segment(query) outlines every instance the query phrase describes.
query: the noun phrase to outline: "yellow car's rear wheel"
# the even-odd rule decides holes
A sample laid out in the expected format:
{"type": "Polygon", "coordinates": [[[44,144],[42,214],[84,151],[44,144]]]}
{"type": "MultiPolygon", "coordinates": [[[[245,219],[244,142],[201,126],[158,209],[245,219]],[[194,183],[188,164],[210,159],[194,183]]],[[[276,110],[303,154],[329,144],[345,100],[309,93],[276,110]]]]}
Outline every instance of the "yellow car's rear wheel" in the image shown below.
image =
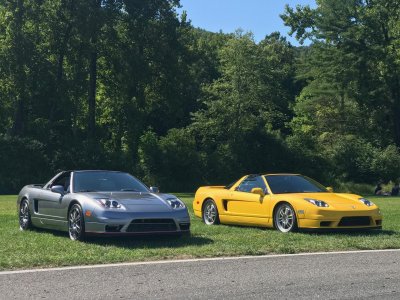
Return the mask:
{"type": "Polygon", "coordinates": [[[204,223],[208,225],[212,225],[219,224],[219,216],[217,207],[215,203],[212,199],[207,199],[203,205],[202,216],[204,223]]]}
{"type": "Polygon", "coordinates": [[[274,222],[275,228],[284,233],[295,231],[297,228],[297,221],[294,209],[293,208],[289,203],[282,203],[276,208],[274,216],[274,222]]]}

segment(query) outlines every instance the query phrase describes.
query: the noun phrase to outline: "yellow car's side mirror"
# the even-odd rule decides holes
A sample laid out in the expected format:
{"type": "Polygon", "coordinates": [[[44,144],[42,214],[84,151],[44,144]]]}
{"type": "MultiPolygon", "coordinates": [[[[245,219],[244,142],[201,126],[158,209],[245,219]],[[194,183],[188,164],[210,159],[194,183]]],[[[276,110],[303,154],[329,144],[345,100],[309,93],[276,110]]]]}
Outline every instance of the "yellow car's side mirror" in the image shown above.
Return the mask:
{"type": "Polygon", "coordinates": [[[329,192],[333,193],[333,188],[332,187],[328,187],[325,189],[329,192]]]}
{"type": "Polygon", "coordinates": [[[251,191],[251,193],[257,194],[261,196],[264,196],[265,194],[262,188],[253,188],[251,191]]]}

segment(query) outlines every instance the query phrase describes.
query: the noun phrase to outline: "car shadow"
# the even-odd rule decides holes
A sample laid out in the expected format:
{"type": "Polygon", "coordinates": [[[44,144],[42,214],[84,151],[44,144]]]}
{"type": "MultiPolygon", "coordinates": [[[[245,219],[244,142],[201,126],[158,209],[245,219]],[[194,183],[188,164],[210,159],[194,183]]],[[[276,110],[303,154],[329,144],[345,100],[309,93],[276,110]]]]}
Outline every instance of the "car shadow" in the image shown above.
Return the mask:
{"type": "MultiPolygon", "coordinates": [[[[344,235],[357,237],[358,236],[390,236],[400,234],[400,232],[392,230],[367,229],[366,229],[348,229],[298,229],[291,234],[321,235],[344,235]]],[[[237,225],[230,225],[226,225],[228,226],[238,228],[246,228],[257,229],[261,231],[274,231],[278,233],[280,232],[277,229],[268,227],[249,226],[237,225]]],[[[284,234],[286,233],[281,233],[284,234]]]]}
{"type": "MultiPolygon", "coordinates": [[[[214,240],[201,236],[197,236],[193,234],[186,233],[182,235],[173,234],[159,235],[151,234],[147,235],[127,236],[87,236],[85,241],[87,244],[91,244],[103,246],[114,246],[124,248],[146,247],[147,248],[159,248],[163,247],[176,248],[190,246],[200,246],[214,243],[214,240]]],[[[33,231],[40,233],[46,233],[58,237],[69,239],[68,233],[63,231],[58,231],[40,228],[33,228],[33,231]]]]}
{"type": "Polygon", "coordinates": [[[110,245],[122,248],[139,248],[143,247],[150,248],[176,248],[190,246],[200,246],[210,244],[214,242],[212,239],[207,238],[193,235],[186,234],[181,236],[177,235],[147,235],[139,236],[107,237],[87,237],[86,243],[98,245],[103,246],[110,246],[110,245]]]}
{"type": "Polygon", "coordinates": [[[390,236],[395,235],[400,233],[392,230],[387,230],[365,229],[318,229],[314,230],[313,229],[305,230],[307,229],[302,229],[298,231],[298,233],[302,233],[310,235],[344,235],[357,237],[378,236],[390,236]]]}

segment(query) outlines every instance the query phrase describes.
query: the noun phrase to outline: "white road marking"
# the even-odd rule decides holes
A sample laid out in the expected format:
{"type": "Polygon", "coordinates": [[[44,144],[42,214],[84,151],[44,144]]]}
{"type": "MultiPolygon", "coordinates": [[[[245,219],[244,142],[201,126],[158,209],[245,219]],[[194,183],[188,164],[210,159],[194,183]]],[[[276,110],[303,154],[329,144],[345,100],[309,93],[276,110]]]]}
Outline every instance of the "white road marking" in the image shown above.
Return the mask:
{"type": "Polygon", "coordinates": [[[324,252],[301,253],[291,254],[273,254],[269,255],[249,256],[216,257],[210,258],[185,259],[167,260],[154,261],[134,262],[119,263],[107,264],[85,265],[64,267],[46,268],[38,269],[33,269],[10,271],[4,271],[0,272],[0,276],[3,275],[22,274],[26,273],[45,272],[57,271],[76,270],[98,268],[122,267],[129,266],[147,265],[162,264],[171,264],[191,262],[214,261],[224,261],[246,259],[258,259],[263,258],[267,259],[272,258],[280,258],[298,256],[332,255],[347,254],[377,253],[384,252],[400,252],[400,249],[385,249],[381,250],[368,250],[346,251],[324,252]]]}

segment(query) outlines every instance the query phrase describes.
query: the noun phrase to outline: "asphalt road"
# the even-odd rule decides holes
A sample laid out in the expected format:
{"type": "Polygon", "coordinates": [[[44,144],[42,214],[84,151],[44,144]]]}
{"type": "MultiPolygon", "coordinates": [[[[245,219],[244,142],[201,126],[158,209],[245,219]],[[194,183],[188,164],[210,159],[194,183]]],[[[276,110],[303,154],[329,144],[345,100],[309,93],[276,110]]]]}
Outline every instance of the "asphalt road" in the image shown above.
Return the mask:
{"type": "Polygon", "coordinates": [[[125,265],[114,266],[48,270],[37,272],[0,272],[0,299],[229,299],[338,299],[400,299],[400,251],[385,251],[379,252],[345,253],[308,255],[276,256],[213,260],[188,261],[125,265]]]}

